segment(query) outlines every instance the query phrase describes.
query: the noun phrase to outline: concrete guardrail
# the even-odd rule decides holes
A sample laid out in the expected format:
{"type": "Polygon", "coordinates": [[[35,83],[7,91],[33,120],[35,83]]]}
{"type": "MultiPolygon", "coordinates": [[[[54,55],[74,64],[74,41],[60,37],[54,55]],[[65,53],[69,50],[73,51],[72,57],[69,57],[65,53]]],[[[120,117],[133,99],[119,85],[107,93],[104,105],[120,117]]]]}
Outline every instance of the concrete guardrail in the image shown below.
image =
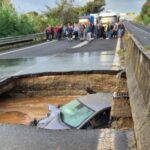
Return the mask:
{"type": "Polygon", "coordinates": [[[150,146],[150,96],[150,49],[144,49],[144,47],[131,35],[129,34],[124,37],[123,42],[124,40],[124,47],[127,51],[126,62],[126,67],[128,87],[129,91],[130,101],[131,108],[134,125],[135,134],[137,142],[137,146],[138,150],[148,150],[150,146]]]}

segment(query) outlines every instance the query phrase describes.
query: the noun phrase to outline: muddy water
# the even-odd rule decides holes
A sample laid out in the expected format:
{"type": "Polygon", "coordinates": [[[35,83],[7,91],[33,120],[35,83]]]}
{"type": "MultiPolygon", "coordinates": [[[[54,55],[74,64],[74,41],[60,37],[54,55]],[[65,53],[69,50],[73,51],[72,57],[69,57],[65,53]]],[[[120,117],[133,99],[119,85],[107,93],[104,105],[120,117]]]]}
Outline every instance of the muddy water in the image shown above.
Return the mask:
{"type": "Polygon", "coordinates": [[[31,121],[35,118],[38,119],[42,118],[46,116],[48,111],[48,104],[58,105],[63,104],[70,101],[71,100],[75,99],[78,96],[66,96],[68,97],[62,96],[57,96],[53,97],[47,97],[29,98],[20,98],[0,100],[0,123],[4,123],[19,124],[29,125],[31,121]]]}

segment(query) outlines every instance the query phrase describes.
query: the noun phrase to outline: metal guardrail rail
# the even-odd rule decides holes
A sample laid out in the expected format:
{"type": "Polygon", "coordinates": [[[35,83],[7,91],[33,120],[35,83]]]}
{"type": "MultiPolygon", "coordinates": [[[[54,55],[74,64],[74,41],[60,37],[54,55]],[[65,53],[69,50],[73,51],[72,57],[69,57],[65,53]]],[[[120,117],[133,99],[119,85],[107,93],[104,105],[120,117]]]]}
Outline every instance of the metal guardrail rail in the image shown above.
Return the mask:
{"type": "Polygon", "coordinates": [[[44,31],[43,33],[30,34],[28,35],[16,36],[12,37],[0,38],[0,46],[13,44],[16,43],[28,41],[32,40],[36,40],[38,38],[45,36],[45,35],[44,31]]]}

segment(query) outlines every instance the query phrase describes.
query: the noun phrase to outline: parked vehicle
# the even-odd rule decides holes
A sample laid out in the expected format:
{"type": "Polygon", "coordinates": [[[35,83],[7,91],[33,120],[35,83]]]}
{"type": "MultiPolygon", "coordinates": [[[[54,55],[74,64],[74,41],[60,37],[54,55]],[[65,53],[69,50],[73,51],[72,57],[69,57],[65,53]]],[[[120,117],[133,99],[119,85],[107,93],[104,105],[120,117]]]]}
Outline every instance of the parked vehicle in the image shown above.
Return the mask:
{"type": "Polygon", "coordinates": [[[99,17],[99,21],[102,25],[106,26],[104,25],[111,24],[116,24],[114,23],[119,22],[119,15],[118,14],[111,11],[108,11],[100,13],[99,17]]]}
{"type": "Polygon", "coordinates": [[[79,23],[84,24],[88,24],[90,22],[92,24],[94,24],[94,16],[87,15],[85,16],[80,16],[79,19],[79,23]]]}
{"type": "Polygon", "coordinates": [[[49,105],[49,110],[48,117],[44,118],[39,121],[38,120],[37,127],[47,129],[54,129],[52,130],[61,129],[89,129],[104,128],[108,126],[109,125],[110,117],[111,104],[113,96],[111,93],[98,93],[96,94],[92,94],[80,97],[60,107],[52,106],[54,105],[49,105]]]}

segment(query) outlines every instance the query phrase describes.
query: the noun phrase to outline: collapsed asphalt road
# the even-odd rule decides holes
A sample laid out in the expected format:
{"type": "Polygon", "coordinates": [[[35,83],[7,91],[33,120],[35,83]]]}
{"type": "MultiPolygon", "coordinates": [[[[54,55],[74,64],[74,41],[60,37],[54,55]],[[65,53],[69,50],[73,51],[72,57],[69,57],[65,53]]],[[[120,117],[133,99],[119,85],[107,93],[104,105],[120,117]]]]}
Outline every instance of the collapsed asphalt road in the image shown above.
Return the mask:
{"type": "MultiPolygon", "coordinates": [[[[132,130],[126,131],[118,131],[110,129],[102,130],[89,130],[81,131],[83,130],[67,131],[54,131],[42,130],[34,128],[21,126],[0,125],[0,146],[1,150],[56,150],[93,150],[102,149],[100,150],[111,149],[120,150],[123,144],[123,150],[129,149],[129,141],[133,142],[132,138],[134,134],[132,130]]],[[[24,58],[14,59],[8,59],[0,60],[0,74],[2,74],[4,78],[15,75],[51,71],[59,71],[84,70],[112,70],[117,42],[116,38],[111,40],[96,40],[89,44],[83,47],[75,48],[69,48],[65,50],[59,51],[56,55],[41,57],[30,57],[28,56],[24,58]]],[[[8,58],[13,58],[20,57],[13,53],[7,53],[4,57],[8,56],[8,58]]],[[[35,52],[29,50],[32,54],[36,56],[35,52]]],[[[16,53],[24,52],[23,51],[16,51],[16,53]]],[[[53,42],[58,46],[58,43],[53,42]]],[[[39,51],[43,50],[44,51],[43,47],[39,51]]]]}
{"type": "MultiPolygon", "coordinates": [[[[54,55],[49,56],[37,57],[13,58],[15,59],[0,59],[0,72],[1,76],[0,78],[1,80],[9,77],[12,76],[24,74],[42,73],[45,72],[56,72],[77,71],[83,71],[88,70],[86,71],[93,70],[119,70],[118,66],[116,66],[115,61],[114,63],[116,44],[117,46],[117,39],[113,39],[109,40],[95,40],[90,43],[89,44],[82,47],[74,48],[67,49],[63,52],[58,53],[54,55]]],[[[15,53],[11,53],[7,55],[4,55],[10,57],[14,57],[15,53]]],[[[59,45],[60,48],[62,48],[58,40],[55,44],[55,45],[59,45]]],[[[32,53],[32,51],[31,50],[32,55],[36,55],[36,53],[32,53]]],[[[42,51],[46,51],[43,48],[42,51]]]]}

